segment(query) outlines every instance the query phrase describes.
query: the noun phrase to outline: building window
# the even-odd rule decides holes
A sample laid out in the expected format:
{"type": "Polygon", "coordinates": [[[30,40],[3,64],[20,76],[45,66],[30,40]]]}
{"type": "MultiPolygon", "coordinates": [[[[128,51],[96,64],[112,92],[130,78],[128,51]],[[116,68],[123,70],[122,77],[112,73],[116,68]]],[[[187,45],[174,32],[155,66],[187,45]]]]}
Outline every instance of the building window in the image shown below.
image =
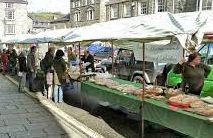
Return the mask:
{"type": "Polygon", "coordinates": [[[75,8],[75,2],[73,0],[71,6],[72,4],[72,8],[75,8]]]}
{"type": "Polygon", "coordinates": [[[88,4],[91,5],[89,4],[94,4],[95,2],[95,0],[88,0],[88,4]]]}
{"type": "Polygon", "coordinates": [[[80,7],[80,2],[81,4],[80,0],[77,0],[75,3],[75,7],[80,7]]]}
{"type": "Polygon", "coordinates": [[[123,5],[123,17],[130,17],[131,15],[131,3],[129,2],[125,2],[123,5]]]}
{"type": "Polygon", "coordinates": [[[6,19],[10,20],[14,20],[14,11],[8,10],[7,10],[6,9],[5,14],[6,19]]]}
{"type": "Polygon", "coordinates": [[[202,6],[202,10],[211,10],[212,8],[212,0],[203,0],[202,6]]]}
{"type": "Polygon", "coordinates": [[[148,13],[147,2],[141,2],[141,14],[147,14],[148,13]]]}
{"type": "Polygon", "coordinates": [[[89,9],[88,11],[87,9],[87,20],[94,20],[94,10],[93,9],[89,9]]]}
{"type": "Polygon", "coordinates": [[[85,5],[84,0],[81,0],[81,6],[84,6],[85,5]]]}
{"type": "Polygon", "coordinates": [[[76,22],[80,21],[80,11],[76,11],[74,15],[74,19],[76,22]]]}
{"type": "Polygon", "coordinates": [[[15,25],[13,24],[6,24],[5,27],[5,33],[8,34],[15,34],[15,25]]]}
{"type": "Polygon", "coordinates": [[[6,3],[6,8],[13,8],[13,3],[6,3]]]}
{"type": "Polygon", "coordinates": [[[166,8],[165,4],[165,0],[158,0],[158,12],[165,12],[166,11],[165,6],[166,8]]]}
{"type": "Polygon", "coordinates": [[[111,13],[111,19],[118,18],[118,4],[113,4],[115,5],[111,5],[111,11],[110,9],[111,13]]]}

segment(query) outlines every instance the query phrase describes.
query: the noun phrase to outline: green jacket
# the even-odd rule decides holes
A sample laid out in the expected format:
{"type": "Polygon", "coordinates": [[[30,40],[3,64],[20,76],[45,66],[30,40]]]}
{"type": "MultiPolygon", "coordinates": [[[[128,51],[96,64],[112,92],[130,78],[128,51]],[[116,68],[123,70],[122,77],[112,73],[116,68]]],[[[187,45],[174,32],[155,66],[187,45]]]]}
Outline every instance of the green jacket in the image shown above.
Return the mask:
{"type": "Polygon", "coordinates": [[[60,85],[64,83],[65,83],[64,77],[66,74],[66,63],[64,59],[62,58],[58,59],[57,57],[55,58],[54,58],[53,62],[53,66],[55,71],[54,76],[54,84],[56,85],[60,85]]]}
{"type": "MultiPolygon", "coordinates": [[[[200,64],[194,67],[191,66],[190,63],[186,62],[187,63],[183,63],[183,65],[178,64],[174,67],[173,72],[177,74],[182,74],[182,84],[183,90],[187,84],[189,86],[189,90],[196,92],[202,91],[201,90],[202,88],[204,83],[204,79],[208,76],[211,70],[211,69],[208,65],[202,64],[200,64]]],[[[195,94],[199,94],[197,93],[192,93],[195,94]]]]}

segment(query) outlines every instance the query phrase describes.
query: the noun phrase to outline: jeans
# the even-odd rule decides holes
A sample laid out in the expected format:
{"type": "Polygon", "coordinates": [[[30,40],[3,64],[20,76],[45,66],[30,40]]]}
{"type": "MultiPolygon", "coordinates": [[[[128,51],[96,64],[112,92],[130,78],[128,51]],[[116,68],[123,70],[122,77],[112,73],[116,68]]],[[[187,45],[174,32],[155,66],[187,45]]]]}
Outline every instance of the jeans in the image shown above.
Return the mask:
{"type": "Polygon", "coordinates": [[[29,79],[28,77],[29,85],[29,89],[32,90],[33,90],[33,82],[35,78],[35,73],[33,72],[29,72],[28,75],[29,79]]]}
{"type": "Polygon", "coordinates": [[[54,85],[54,92],[53,96],[54,98],[54,102],[60,102],[58,103],[63,102],[63,95],[62,86],[58,85],[54,85]]]}

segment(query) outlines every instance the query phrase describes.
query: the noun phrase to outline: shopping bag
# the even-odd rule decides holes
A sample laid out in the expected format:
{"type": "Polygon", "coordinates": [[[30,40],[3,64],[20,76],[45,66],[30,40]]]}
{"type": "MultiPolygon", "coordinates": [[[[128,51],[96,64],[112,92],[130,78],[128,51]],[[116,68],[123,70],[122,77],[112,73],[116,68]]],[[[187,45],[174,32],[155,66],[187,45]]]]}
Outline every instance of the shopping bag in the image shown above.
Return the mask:
{"type": "Polygon", "coordinates": [[[19,77],[22,77],[23,73],[19,71],[18,74],[19,77]]]}
{"type": "Polygon", "coordinates": [[[53,73],[49,72],[48,72],[46,76],[46,80],[48,85],[52,85],[53,83],[53,73]]]}

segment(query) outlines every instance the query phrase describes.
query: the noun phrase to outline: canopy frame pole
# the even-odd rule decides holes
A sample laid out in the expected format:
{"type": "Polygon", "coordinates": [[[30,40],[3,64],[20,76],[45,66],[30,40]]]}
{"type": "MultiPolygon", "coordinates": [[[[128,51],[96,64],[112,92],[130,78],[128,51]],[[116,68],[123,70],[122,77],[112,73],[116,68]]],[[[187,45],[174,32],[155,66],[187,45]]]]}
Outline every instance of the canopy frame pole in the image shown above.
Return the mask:
{"type": "MultiPolygon", "coordinates": [[[[80,64],[79,62],[80,72],[80,78],[81,78],[82,73],[81,75],[82,71],[81,63],[80,52],[80,47],[81,43],[79,41],[78,46],[78,50],[79,60],[80,64]]],[[[80,80],[80,81],[81,81],[82,80],[80,80]]]]}
{"type": "Polygon", "coordinates": [[[141,106],[141,111],[140,109],[141,113],[141,137],[144,138],[144,105],[145,91],[145,42],[142,42],[142,51],[143,49],[142,53],[143,55],[142,59],[143,57],[142,62],[143,60],[142,65],[143,78],[142,85],[142,90],[143,88],[142,92],[142,96],[141,99],[142,97],[141,106]]]}
{"type": "Polygon", "coordinates": [[[48,50],[50,47],[50,43],[48,41],[48,50]]]}
{"type": "Polygon", "coordinates": [[[114,71],[114,46],[113,41],[111,41],[112,53],[112,70],[111,68],[112,71],[113,76],[115,72],[114,71]]]}

